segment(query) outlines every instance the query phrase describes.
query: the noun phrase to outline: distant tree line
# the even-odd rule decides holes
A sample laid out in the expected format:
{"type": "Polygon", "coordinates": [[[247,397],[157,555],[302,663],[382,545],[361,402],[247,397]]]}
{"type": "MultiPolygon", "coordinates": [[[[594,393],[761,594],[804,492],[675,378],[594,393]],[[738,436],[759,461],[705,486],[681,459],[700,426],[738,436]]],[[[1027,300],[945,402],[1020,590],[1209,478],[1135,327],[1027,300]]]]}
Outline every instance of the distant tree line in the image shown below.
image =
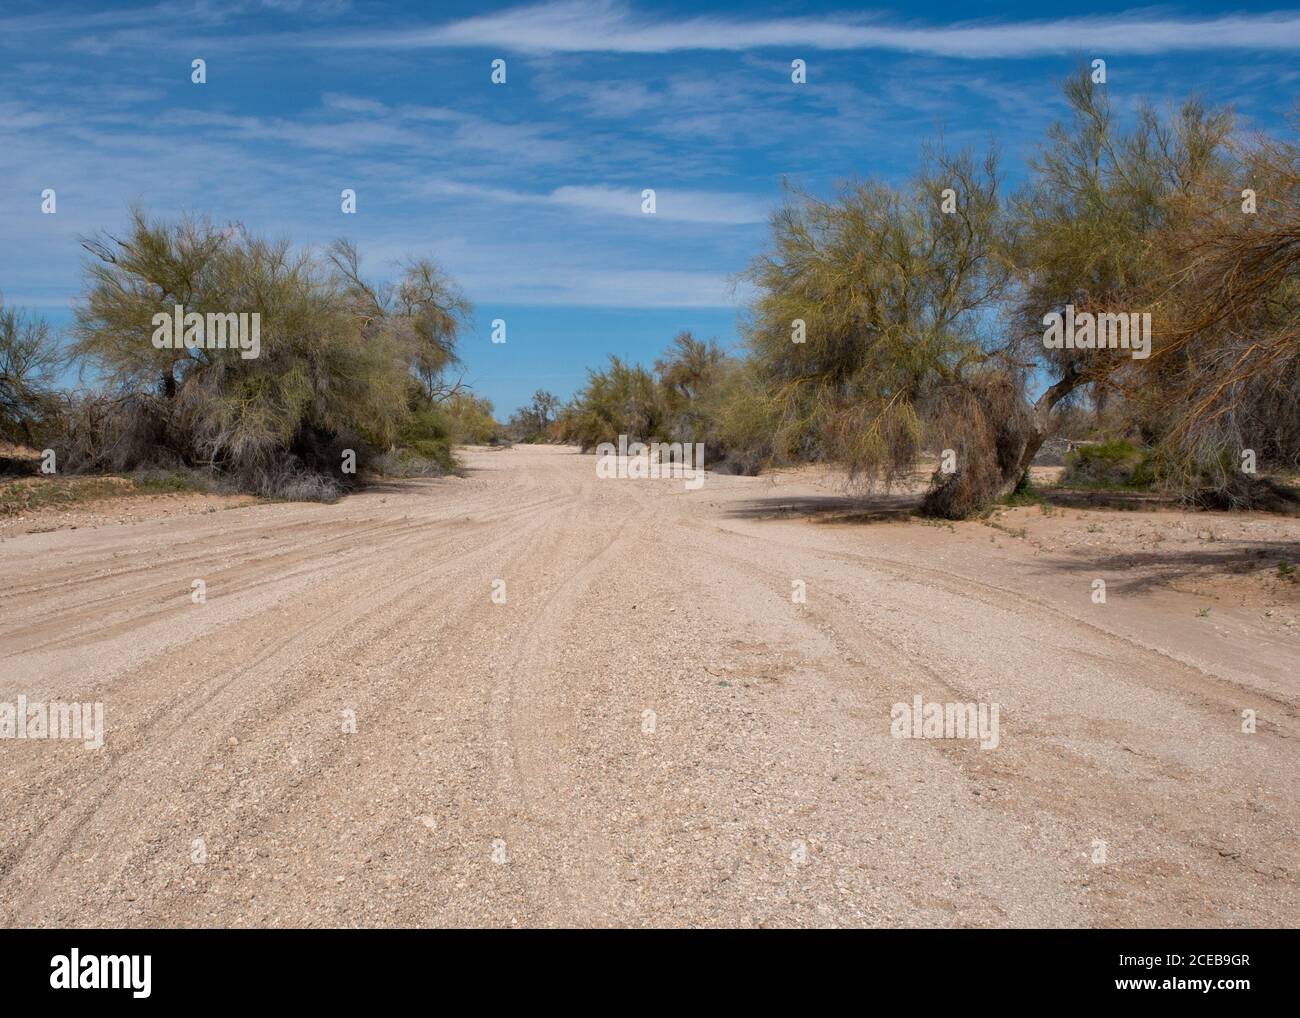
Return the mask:
{"type": "Polygon", "coordinates": [[[923,451],[952,450],[954,471],[936,470],[922,508],[934,516],[961,517],[1018,487],[1045,440],[1086,406],[1110,435],[1134,435],[1152,448],[1152,477],[1191,498],[1242,506],[1272,500],[1276,488],[1245,466],[1295,470],[1300,462],[1300,152],[1293,141],[1237,134],[1230,113],[1189,100],[1167,115],[1143,105],[1132,128],[1121,130],[1101,87],[1084,71],[1064,85],[1071,118],[1052,127],[1020,190],[1004,194],[996,154],[951,153],[929,145],[912,180],[900,187],[869,179],[845,184],[829,199],[794,191],[772,218],[770,247],[747,270],[758,294],[744,324],[746,348],[737,359],[684,334],[652,372],[613,358],[559,415],[558,434],[588,448],[624,433],[642,440],[705,441],[710,460],[748,470],[772,462],[822,460],[842,464],[854,478],[888,482],[913,471],[923,451]],[[1049,315],[1103,321],[1141,313],[1152,322],[1149,357],[1125,348],[1045,345],[1049,315]]]}
{"type": "Polygon", "coordinates": [[[68,394],[54,386],[60,363],[48,326],[0,303],[0,439],[54,448],[62,470],[99,472],[171,466],[212,472],[249,491],[326,498],[353,485],[364,471],[422,473],[450,469],[455,443],[571,441],[588,450],[616,438],[704,443],[711,468],[753,473],[770,464],[817,461],[841,464],[854,480],[889,483],[913,471],[927,452],[951,451],[932,478],[922,508],[933,516],[962,517],[1025,484],[1029,464],[1062,426],[1141,443],[1143,476],[1191,499],[1238,506],[1264,505],[1278,493],[1263,471],[1296,471],[1300,458],[1300,150],[1293,140],[1237,132],[1231,114],[1190,99],[1166,114],[1144,105],[1125,129],[1085,69],[1064,84],[1070,117],[1051,127],[1020,189],[1007,193],[996,156],[926,146],[913,179],[901,185],[858,179],[825,198],[792,189],[772,218],[770,244],[746,270],[756,294],[743,322],[744,348],[736,354],[682,332],[650,369],[612,357],[566,405],[542,389],[502,427],[488,404],[453,379],[469,302],[435,264],[413,260],[390,283],[367,280],[355,247],[341,240],[319,256],[204,221],[154,222],[136,210],[124,236],[88,240],[87,282],[67,355],[92,375],[93,385],[68,394]],[[234,348],[161,347],[149,341],[155,316],[182,307],[194,312],[259,312],[260,354],[250,359],[234,348]],[[1092,339],[1129,321],[1152,324],[1144,353],[1092,339]],[[1079,344],[1048,342],[1051,321],[1088,323],[1079,344]]]}
{"type": "Polygon", "coordinates": [[[52,449],[59,473],[197,470],[243,490],[284,497],[329,498],[356,485],[366,473],[438,473],[454,467],[451,450],[456,441],[490,441],[496,430],[489,406],[449,378],[458,363],[457,342],[471,305],[437,266],[426,260],[408,262],[395,282],[372,282],[363,275],[355,246],[341,240],[319,255],[255,237],[240,226],[220,227],[194,218],[168,225],[134,209],[123,237],[100,236],[87,241],[86,287],[65,354],[57,350],[47,325],[0,304],[0,438],[52,449]],[[221,348],[199,342],[159,344],[156,323],[177,314],[218,315],[237,312],[260,316],[257,355],[231,345],[221,348]],[[92,382],[71,392],[58,391],[53,381],[64,358],[92,382]]]}

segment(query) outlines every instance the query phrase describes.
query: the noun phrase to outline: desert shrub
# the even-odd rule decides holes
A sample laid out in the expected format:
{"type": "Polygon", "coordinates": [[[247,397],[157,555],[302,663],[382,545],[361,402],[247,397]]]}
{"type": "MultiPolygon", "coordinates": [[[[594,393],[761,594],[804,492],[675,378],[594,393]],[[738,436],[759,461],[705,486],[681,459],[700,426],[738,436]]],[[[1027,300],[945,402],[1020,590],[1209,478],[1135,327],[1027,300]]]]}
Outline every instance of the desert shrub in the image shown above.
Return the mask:
{"type": "Polygon", "coordinates": [[[491,444],[502,439],[503,429],[494,418],[492,402],[465,392],[458,392],[436,404],[447,421],[449,434],[453,443],[481,445],[491,444]]]}
{"type": "Polygon", "coordinates": [[[587,385],[577,395],[563,416],[562,433],[565,440],[575,442],[586,452],[605,442],[616,443],[620,435],[627,435],[629,442],[639,441],[648,442],[664,438],[663,427],[665,411],[655,379],[647,370],[639,365],[630,365],[611,354],[609,367],[603,370],[589,369],[587,385]]]}
{"type": "Polygon", "coordinates": [[[715,382],[700,398],[700,412],[707,423],[704,428],[707,462],[712,469],[725,473],[756,474],[773,460],[774,452],[772,437],[777,425],[777,405],[765,389],[757,370],[751,362],[730,359],[719,368],[715,382]]]}
{"type": "Polygon", "coordinates": [[[339,480],[320,473],[286,468],[280,471],[273,471],[259,476],[253,488],[255,493],[274,500],[287,501],[333,503],[345,492],[345,485],[339,480]]]}
{"type": "Polygon", "coordinates": [[[374,476],[386,478],[439,477],[446,476],[450,471],[446,458],[430,458],[419,454],[409,449],[396,449],[380,453],[371,460],[369,469],[374,476]]]}
{"type": "Polygon", "coordinates": [[[1150,437],[1158,446],[1167,476],[1197,500],[1213,487],[1231,504],[1248,504],[1252,493],[1268,489],[1240,471],[1240,452],[1251,449],[1260,466],[1286,472],[1300,465],[1300,236],[1300,147],[1294,140],[1253,136],[1233,138],[1204,161],[1208,170],[1182,184],[1181,213],[1162,238],[1176,265],[1167,289],[1163,349],[1138,372],[1131,388],[1146,417],[1154,423],[1150,437]],[[1243,181],[1258,198],[1258,208],[1243,215],[1243,181]]]}
{"type": "Polygon", "coordinates": [[[538,389],[533,395],[529,404],[521,408],[511,415],[505,431],[511,441],[522,443],[536,443],[549,441],[554,438],[554,427],[557,422],[557,415],[560,405],[559,399],[545,390],[538,389]]]}
{"type": "MultiPolygon", "coordinates": [[[[453,439],[451,427],[445,414],[436,406],[413,412],[399,432],[397,453],[407,453],[407,459],[416,458],[435,464],[443,473],[454,469],[455,462],[452,450],[453,439]]],[[[398,461],[389,460],[390,467],[398,461]]]]}
{"type": "Polygon", "coordinates": [[[247,490],[274,497],[329,499],[354,486],[369,460],[408,436],[441,464],[450,464],[447,422],[413,421],[412,389],[419,390],[426,405],[444,393],[440,373],[455,362],[455,332],[469,306],[435,266],[425,261],[409,263],[397,283],[373,286],[362,278],[355,248],[339,241],[326,260],[251,236],[241,227],[218,229],[205,221],[153,222],[136,209],[125,238],[88,241],[87,293],[77,312],[73,352],[96,368],[105,380],[104,391],[79,400],[61,434],[61,460],[73,471],[117,471],[180,466],[214,470],[247,490]],[[154,314],[171,314],[174,304],[199,313],[249,312],[261,315],[260,355],[245,359],[239,349],[156,348],[151,341],[154,314]],[[343,473],[344,453],[356,454],[358,474],[343,473]]]}
{"type": "Polygon", "coordinates": [[[688,331],[677,335],[651,371],[611,356],[609,368],[590,371],[587,385],[557,415],[549,433],[556,440],[577,443],[586,451],[606,442],[616,444],[620,435],[626,435],[630,443],[660,441],[703,446],[707,468],[730,473],[756,473],[773,455],[772,435],[777,423],[777,405],[764,387],[763,379],[754,362],[729,356],[715,341],[697,341],[688,331]]]}
{"type": "Polygon", "coordinates": [[[20,309],[6,305],[0,296],[0,440],[31,445],[56,426],[62,403],[54,387],[54,376],[60,360],[48,323],[42,318],[31,319],[20,309]]]}
{"type": "Polygon", "coordinates": [[[172,469],[185,465],[185,457],[168,425],[171,415],[165,401],[153,393],[128,391],[116,397],[98,393],[80,394],[72,399],[54,442],[60,471],[71,473],[124,473],[145,468],[172,469]]]}
{"type": "Polygon", "coordinates": [[[1059,482],[1062,486],[1133,489],[1149,489],[1154,485],[1156,478],[1155,462],[1151,451],[1137,446],[1122,438],[1077,446],[1066,457],[1065,470],[1059,482]]]}
{"type": "Polygon", "coordinates": [[[171,470],[147,469],[133,472],[128,477],[139,491],[150,493],[212,492],[219,489],[218,479],[212,473],[185,468],[171,470]]]}
{"type": "Polygon", "coordinates": [[[703,442],[713,420],[705,403],[718,385],[728,365],[728,357],[715,340],[703,341],[695,339],[687,330],[675,336],[668,350],[655,362],[654,371],[660,394],[664,427],[674,440],[703,442]]]}
{"type": "Polygon", "coordinates": [[[795,191],[772,219],[770,249],[751,264],[749,277],[757,293],[747,325],[748,342],[777,410],[771,441],[778,457],[827,459],[844,465],[853,484],[889,483],[907,477],[925,445],[964,448],[958,474],[938,477],[926,510],[942,516],[961,516],[1014,483],[1031,440],[1020,373],[997,362],[993,314],[1008,288],[1010,244],[994,158],[930,151],[913,180],[901,188],[881,181],[847,182],[827,201],[795,191]],[[937,197],[949,186],[963,197],[953,212],[945,213],[937,197]]]}
{"type": "Polygon", "coordinates": [[[1160,449],[1160,464],[1135,462],[1124,483],[1141,485],[1181,475],[1183,491],[1198,500],[1212,490],[1239,506],[1265,488],[1232,465],[1243,449],[1284,468],[1300,461],[1300,249],[1300,148],[1279,140],[1243,145],[1235,135],[1231,114],[1189,99],[1167,115],[1141,104],[1126,129],[1085,69],[1064,84],[1070,119],[1052,126],[1022,189],[1004,200],[994,158],[929,152],[909,185],[851,181],[828,199],[795,192],[773,217],[771,244],[748,273],[756,291],[747,335],[779,411],[772,441],[777,455],[834,460],[870,482],[907,476],[922,448],[959,448],[957,473],[935,477],[923,511],[946,517],[963,516],[1012,489],[1052,433],[1063,424],[1077,433],[1084,399],[1126,430],[1135,428],[1160,449]],[[1105,346],[1046,348],[1045,314],[1062,314],[1068,305],[1081,313],[1148,311],[1154,321],[1149,359],[1105,346]],[[1261,195],[1258,215],[1241,215],[1242,180],[1261,195]],[[1031,404],[1027,384],[1036,375],[1050,382],[1031,404]],[[950,187],[956,198],[945,213],[938,198],[950,187]]]}

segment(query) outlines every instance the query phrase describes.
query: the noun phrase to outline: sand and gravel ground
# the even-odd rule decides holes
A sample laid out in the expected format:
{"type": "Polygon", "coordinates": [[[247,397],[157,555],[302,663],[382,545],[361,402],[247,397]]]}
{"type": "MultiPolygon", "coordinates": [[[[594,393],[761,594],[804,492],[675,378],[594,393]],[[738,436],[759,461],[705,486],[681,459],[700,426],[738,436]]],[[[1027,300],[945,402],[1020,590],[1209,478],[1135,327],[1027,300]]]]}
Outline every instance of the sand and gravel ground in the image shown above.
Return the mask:
{"type": "Polygon", "coordinates": [[[593,458],[559,447],[468,451],[466,477],[388,483],[336,504],[209,505],[189,496],[154,512],[79,507],[77,522],[29,521],[0,540],[0,701],[102,701],[106,715],[102,750],[63,740],[0,740],[0,923],[11,926],[739,925],[1036,926],[1296,926],[1300,921],[1300,588],[1277,564],[1300,563],[1300,521],[1255,515],[1028,507],[949,527],[907,518],[903,500],[846,501],[833,479],[808,470],[762,478],[710,477],[697,492],[678,481],[598,481],[593,458]],[[999,743],[890,737],[891,706],[919,695],[927,701],[999,704],[999,743]],[[1256,711],[1257,731],[1242,733],[1244,710],[1256,711]]]}

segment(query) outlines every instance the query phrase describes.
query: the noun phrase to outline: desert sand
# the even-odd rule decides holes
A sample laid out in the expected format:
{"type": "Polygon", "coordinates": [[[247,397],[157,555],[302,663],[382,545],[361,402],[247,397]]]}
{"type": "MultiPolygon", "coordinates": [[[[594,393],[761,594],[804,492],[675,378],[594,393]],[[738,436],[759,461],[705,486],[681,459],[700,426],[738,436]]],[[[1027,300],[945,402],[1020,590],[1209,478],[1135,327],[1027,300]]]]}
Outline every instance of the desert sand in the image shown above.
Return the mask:
{"type": "Polygon", "coordinates": [[[1300,589],[1277,565],[1300,562],[1300,520],[1246,514],[1020,508],[952,526],[909,519],[904,495],[855,502],[832,476],[806,470],[756,478],[715,476],[693,492],[679,480],[597,480],[593,458],[567,447],[467,451],[465,477],[386,482],[334,505],[213,503],[189,495],[160,510],[81,507],[62,524],[28,520],[0,540],[0,697],[104,703],[106,734],[100,750],[70,740],[0,739],[0,923],[11,926],[555,926],[1294,926],[1300,923],[1300,589]],[[915,698],[1000,705],[1000,741],[893,738],[890,709],[915,698]]]}

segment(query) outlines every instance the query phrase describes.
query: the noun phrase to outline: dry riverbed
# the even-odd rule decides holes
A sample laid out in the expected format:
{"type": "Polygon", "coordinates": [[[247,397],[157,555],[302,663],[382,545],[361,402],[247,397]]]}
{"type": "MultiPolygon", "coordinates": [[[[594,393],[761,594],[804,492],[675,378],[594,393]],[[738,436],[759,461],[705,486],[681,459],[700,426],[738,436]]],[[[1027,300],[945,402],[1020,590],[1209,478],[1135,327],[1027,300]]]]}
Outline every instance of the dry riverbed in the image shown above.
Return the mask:
{"type": "Polygon", "coordinates": [[[1296,926],[1300,910],[1296,847],[1300,824],[1300,583],[1300,520],[1259,515],[1029,506],[950,526],[908,517],[906,497],[847,500],[834,477],[811,469],[758,478],[711,476],[699,491],[673,480],[597,480],[593,458],[562,447],[467,451],[467,476],[386,483],[335,504],[245,504],[192,494],[78,504],[0,532],[0,702],[99,701],[105,709],[102,749],[69,740],[0,739],[0,923],[8,925],[619,925],[1296,926]],[[999,705],[997,742],[891,736],[891,712],[919,696],[924,702],[999,705]]]}

